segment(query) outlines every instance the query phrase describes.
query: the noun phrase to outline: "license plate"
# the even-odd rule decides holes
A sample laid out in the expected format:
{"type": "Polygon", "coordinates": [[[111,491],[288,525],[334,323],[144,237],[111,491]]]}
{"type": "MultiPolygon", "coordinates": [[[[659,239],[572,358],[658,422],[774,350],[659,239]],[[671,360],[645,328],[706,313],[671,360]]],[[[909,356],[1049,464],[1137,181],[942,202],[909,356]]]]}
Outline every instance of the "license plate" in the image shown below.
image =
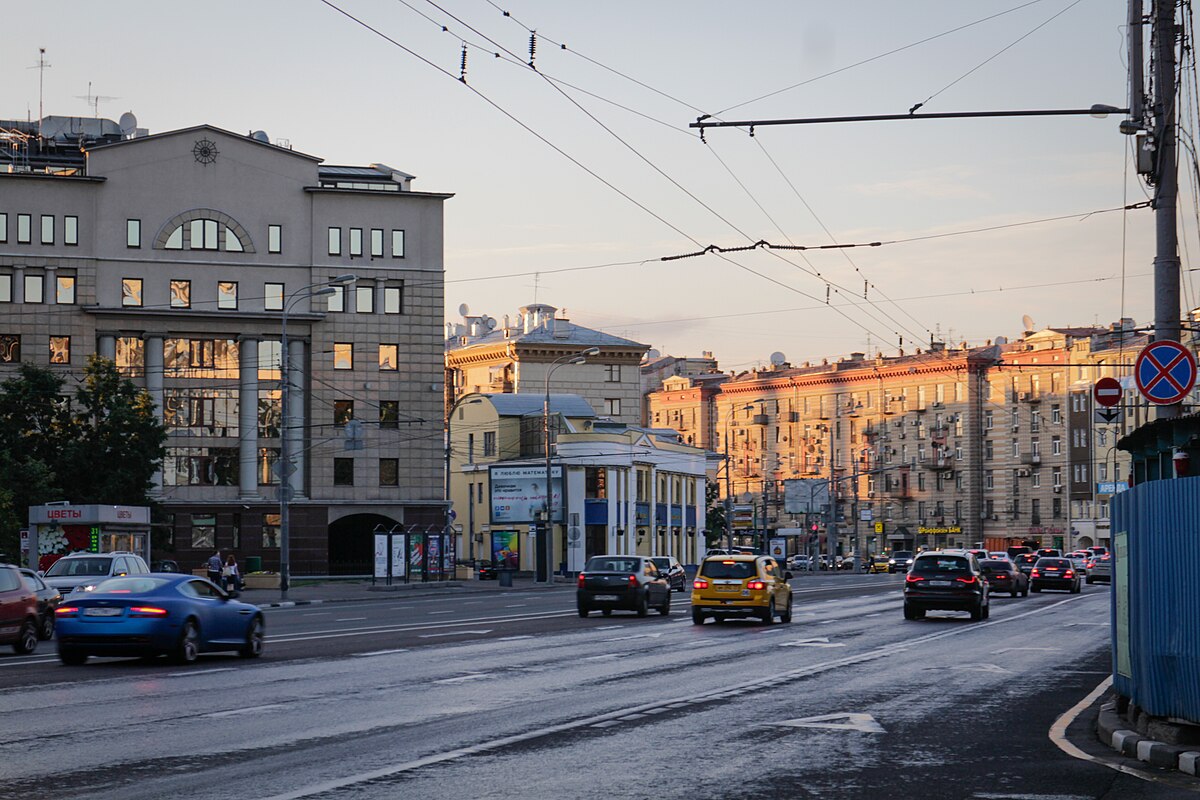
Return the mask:
{"type": "Polygon", "coordinates": [[[953,581],[937,580],[930,580],[929,583],[930,586],[948,587],[953,585],[953,581]]]}
{"type": "Polygon", "coordinates": [[[740,585],[719,585],[716,587],[718,592],[735,592],[740,591],[741,587],[740,585]]]}
{"type": "Polygon", "coordinates": [[[84,609],[84,616],[101,617],[108,617],[117,616],[121,614],[122,609],[118,608],[98,607],[89,607],[84,609]]]}
{"type": "Polygon", "coordinates": [[[619,599],[617,595],[595,595],[594,599],[598,601],[616,601],[619,599]]]}

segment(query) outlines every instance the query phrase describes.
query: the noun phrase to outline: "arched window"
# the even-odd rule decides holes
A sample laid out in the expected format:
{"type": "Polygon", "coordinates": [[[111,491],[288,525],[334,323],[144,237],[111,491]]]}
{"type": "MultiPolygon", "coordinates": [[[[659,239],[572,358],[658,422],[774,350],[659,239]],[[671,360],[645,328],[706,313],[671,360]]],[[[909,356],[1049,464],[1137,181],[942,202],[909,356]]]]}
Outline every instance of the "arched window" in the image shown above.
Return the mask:
{"type": "Polygon", "coordinates": [[[255,249],[251,237],[241,224],[227,214],[213,209],[194,209],[175,216],[161,228],[154,242],[154,249],[177,250],[194,250],[254,253],[255,249]]]}

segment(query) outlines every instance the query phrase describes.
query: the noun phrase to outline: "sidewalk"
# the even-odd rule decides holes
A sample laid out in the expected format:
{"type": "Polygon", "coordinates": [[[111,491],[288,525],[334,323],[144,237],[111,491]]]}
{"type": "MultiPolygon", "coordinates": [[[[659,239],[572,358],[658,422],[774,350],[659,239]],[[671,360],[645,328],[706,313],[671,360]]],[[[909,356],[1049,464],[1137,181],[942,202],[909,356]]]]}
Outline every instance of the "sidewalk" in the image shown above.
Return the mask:
{"type": "Polygon", "coordinates": [[[405,597],[460,594],[478,592],[512,592],[526,590],[542,591],[573,587],[573,583],[557,575],[554,585],[536,584],[532,578],[514,577],[512,587],[500,587],[498,580],[458,580],[402,583],[394,582],[388,587],[382,579],[373,584],[370,580],[330,580],[294,578],[284,601],[279,589],[245,589],[240,593],[239,600],[264,608],[277,608],[326,603],[355,602],[377,600],[394,600],[398,596],[405,597]]]}
{"type": "Polygon", "coordinates": [[[1151,716],[1119,696],[1111,696],[1100,708],[1097,723],[1097,734],[1101,742],[1119,753],[1157,767],[1174,770],[1193,776],[1200,776],[1200,727],[1151,716]]]}

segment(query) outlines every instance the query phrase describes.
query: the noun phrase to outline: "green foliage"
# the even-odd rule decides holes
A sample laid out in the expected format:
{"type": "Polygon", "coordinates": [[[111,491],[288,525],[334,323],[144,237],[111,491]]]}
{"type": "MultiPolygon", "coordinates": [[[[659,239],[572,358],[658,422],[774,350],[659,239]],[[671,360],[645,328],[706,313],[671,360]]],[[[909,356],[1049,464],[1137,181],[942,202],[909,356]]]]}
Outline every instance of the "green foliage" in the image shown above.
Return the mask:
{"type": "Polygon", "coordinates": [[[705,538],[707,547],[718,546],[723,540],[726,528],[726,511],[723,501],[718,499],[719,490],[716,482],[710,481],[706,483],[706,503],[705,538]]]}

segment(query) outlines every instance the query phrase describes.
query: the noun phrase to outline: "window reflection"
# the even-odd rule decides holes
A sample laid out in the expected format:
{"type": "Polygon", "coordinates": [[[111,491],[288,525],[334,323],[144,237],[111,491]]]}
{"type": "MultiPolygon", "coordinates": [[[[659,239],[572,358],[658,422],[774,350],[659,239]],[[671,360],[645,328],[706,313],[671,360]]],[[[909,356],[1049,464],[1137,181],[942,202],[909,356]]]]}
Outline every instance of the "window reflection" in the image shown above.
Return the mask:
{"type": "Polygon", "coordinates": [[[258,380],[280,380],[281,374],[281,341],[261,340],[258,344],[258,380]]]}
{"type": "Polygon", "coordinates": [[[281,451],[277,448],[259,448],[258,459],[258,481],[259,485],[276,485],[280,483],[279,477],[274,472],[273,468],[279,460],[281,451]]]}
{"type": "Polygon", "coordinates": [[[232,228],[225,228],[225,250],[228,252],[244,252],[244,248],[240,239],[232,228]]]}
{"type": "Polygon", "coordinates": [[[0,363],[15,363],[19,362],[21,357],[20,348],[20,336],[11,334],[0,334],[0,363]]]}
{"type": "Polygon", "coordinates": [[[281,394],[279,390],[271,390],[265,391],[260,389],[258,393],[258,437],[263,438],[279,438],[281,426],[281,394]]]}
{"type": "Polygon", "coordinates": [[[399,286],[387,286],[384,290],[384,313],[389,314],[398,314],[402,313],[402,299],[403,285],[399,286]]]}
{"type": "Polygon", "coordinates": [[[191,286],[191,281],[187,280],[172,280],[170,283],[170,304],[172,308],[191,308],[190,292],[191,286]]]}
{"type": "Polygon", "coordinates": [[[238,421],[239,393],[238,389],[210,389],[170,388],[165,390],[163,404],[163,421],[168,434],[191,436],[238,437],[239,433],[238,421]]]}
{"type": "Polygon", "coordinates": [[[27,303],[44,303],[44,276],[39,274],[26,274],[24,282],[25,294],[24,301],[27,303]]]}
{"type": "Polygon", "coordinates": [[[168,447],[163,462],[163,485],[170,486],[202,485],[223,486],[238,486],[239,461],[237,448],[205,447],[168,447]]]}
{"type": "Polygon", "coordinates": [[[143,292],[142,294],[143,283],[141,279],[131,278],[126,278],[122,280],[122,305],[139,307],[143,305],[143,292]]]}
{"type": "Polygon", "coordinates": [[[223,281],[218,283],[218,309],[227,310],[237,310],[237,290],[238,286],[237,282],[223,281]]]}
{"type": "Polygon", "coordinates": [[[50,343],[50,363],[55,364],[69,364],[70,360],[70,337],[66,336],[51,336],[49,341],[50,343]]]}
{"type": "Polygon", "coordinates": [[[393,371],[398,369],[398,345],[394,344],[379,344],[379,369],[385,371],[393,371]]]}
{"type": "Polygon", "coordinates": [[[60,276],[56,277],[56,302],[59,304],[74,304],[76,295],[76,278],[73,276],[60,276]]]}
{"type": "Polygon", "coordinates": [[[239,356],[238,345],[235,340],[219,340],[176,338],[166,338],[164,342],[164,374],[168,376],[198,378],[237,378],[239,373],[239,356]]]}
{"type": "Polygon", "coordinates": [[[353,369],[353,352],[351,343],[334,343],[334,369],[341,370],[349,370],[353,369]]]}
{"type": "Polygon", "coordinates": [[[264,286],[264,306],[265,310],[282,310],[284,303],[284,284],[280,283],[266,283],[264,286]]]}
{"type": "Polygon", "coordinates": [[[133,337],[118,337],[116,341],[116,365],[120,373],[128,377],[141,377],[144,373],[144,342],[141,338],[133,337]]]}

